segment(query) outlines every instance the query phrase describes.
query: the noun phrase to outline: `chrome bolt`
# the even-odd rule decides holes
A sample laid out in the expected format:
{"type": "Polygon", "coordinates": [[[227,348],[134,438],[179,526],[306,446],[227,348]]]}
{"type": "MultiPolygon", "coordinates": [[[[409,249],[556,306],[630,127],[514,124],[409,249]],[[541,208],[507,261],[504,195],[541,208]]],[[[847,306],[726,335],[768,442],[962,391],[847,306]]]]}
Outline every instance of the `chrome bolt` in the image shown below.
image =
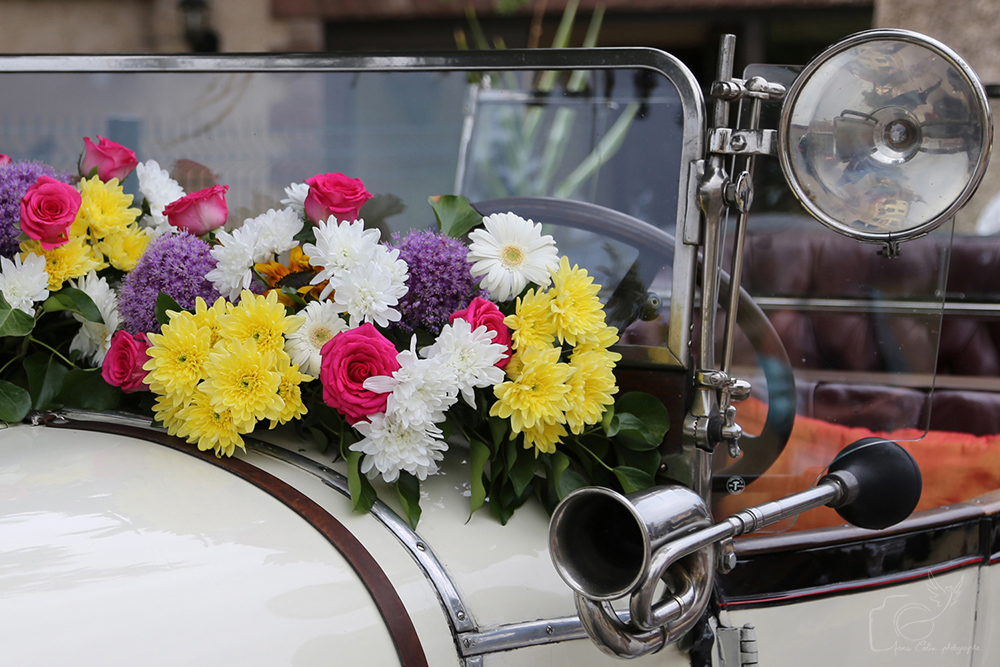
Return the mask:
{"type": "Polygon", "coordinates": [[[743,151],[747,146],[747,142],[746,138],[742,135],[734,135],[731,139],[730,144],[731,148],[736,151],[743,151]]]}

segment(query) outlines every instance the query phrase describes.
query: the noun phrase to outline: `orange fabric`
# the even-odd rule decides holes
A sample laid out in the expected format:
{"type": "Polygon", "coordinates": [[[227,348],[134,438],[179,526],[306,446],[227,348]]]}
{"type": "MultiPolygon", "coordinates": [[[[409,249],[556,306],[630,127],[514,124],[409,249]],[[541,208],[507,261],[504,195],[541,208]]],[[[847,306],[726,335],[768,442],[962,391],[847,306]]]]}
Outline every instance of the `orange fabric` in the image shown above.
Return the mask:
{"type": "MultiPolygon", "coordinates": [[[[790,440],[781,455],[762,477],[750,485],[741,494],[723,496],[715,500],[713,510],[718,520],[746,507],[781,498],[812,486],[840,450],[859,439],[871,436],[883,437],[895,441],[913,455],[920,468],[923,481],[923,492],[916,511],[957,503],[1000,488],[1000,434],[977,436],[963,433],[932,431],[925,433],[914,428],[890,432],[875,432],[862,428],[847,427],[808,417],[797,416],[790,440]]],[[[789,521],[764,529],[772,531],[786,529],[803,530],[844,524],[843,519],[832,509],[824,507],[801,514],[793,524],[789,521]]],[[[766,414],[766,405],[753,399],[737,404],[738,421],[749,434],[759,432],[766,414]]]]}

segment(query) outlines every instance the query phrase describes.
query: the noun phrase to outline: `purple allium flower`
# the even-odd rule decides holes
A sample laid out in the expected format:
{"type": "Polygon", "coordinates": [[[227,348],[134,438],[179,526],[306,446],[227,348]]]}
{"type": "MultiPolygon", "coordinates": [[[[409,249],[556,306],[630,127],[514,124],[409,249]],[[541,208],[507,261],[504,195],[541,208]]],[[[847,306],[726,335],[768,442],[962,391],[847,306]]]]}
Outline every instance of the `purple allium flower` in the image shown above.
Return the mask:
{"type": "Polygon", "coordinates": [[[41,176],[48,176],[65,183],[69,183],[69,174],[57,171],[44,163],[33,161],[18,161],[0,165],[0,255],[11,259],[19,250],[18,237],[20,233],[19,223],[20,215],[20,201],[31,185],[41,176]]]}
{"type": "Polygon", "coordinates": [[[216,259],[211,255],[208,243],[185,232],[178,234],[165,234],[151,243],[131,273],[127,274],[119,293],[119,310],[125,330],[132,334],[158,332],[160,326],[155,315],[155,305],[159,291],[169,295],[184,309],[194,309],[196,297],[201,296],[210,307],[220,295],[211,282],[204,276],[216,266],[216,259]]]}
{"type": "Polygon", "coordinates": [[[408,267],[407,293],[400,301],[397,307],[403,317],[397,326],[410,331],[423,327],[437,335],[454,311],[463,309],[477,296],[488,298],[488,293],[477,286],[478,280],[470,274],[471,264],[467,261],[468,249],[464,244],[435,230],[410,231],[400,242],[398,234],[394,235],[392,247],[400,249],[399,257],[405,261],[408,267]]]}

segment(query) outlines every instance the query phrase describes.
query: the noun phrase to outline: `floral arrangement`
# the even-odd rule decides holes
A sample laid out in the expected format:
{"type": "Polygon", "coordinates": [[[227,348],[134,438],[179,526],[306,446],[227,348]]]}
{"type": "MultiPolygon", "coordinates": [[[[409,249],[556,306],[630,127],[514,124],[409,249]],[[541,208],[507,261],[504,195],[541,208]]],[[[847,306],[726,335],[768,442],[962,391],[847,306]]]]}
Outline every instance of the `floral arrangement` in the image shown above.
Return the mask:
{"type": "Polygon", "coordinates": [[[354,505],[363,511],[373,504],[378,487],[393,486],[412,524],[420,518],[419,486],[459,440],[470,469],[471,513],[486,504],[502,523],[534,492],[550,508],[579,485],[602,484],[632,492],[652,485],[669,419],[661,402],[644,393],[620,393],[615,377],[617,330],[609,326],[592,276],[562,256],[542,225],[510,213],[482,217],[460,196],[431,197],[437,227],[385,238],[364,223],[365,207],[373,197],[361,180],[337,173],[321,174],[288,186],[281,205],[230,229],[225,184],[189,194],[153,159],[141,164],[130,149],[100,137],[85,140],[77,176],[37,163],[0,156],[0,418],[18,422],[31,411],[70,406],[101,410],[126,408],[148,412],[169,432],[219,456],[232,456],[254,429],[288,424],[346,461],[354,505]],[[121,186],[134,172],[143,201],[138,206],[121,186]]]}

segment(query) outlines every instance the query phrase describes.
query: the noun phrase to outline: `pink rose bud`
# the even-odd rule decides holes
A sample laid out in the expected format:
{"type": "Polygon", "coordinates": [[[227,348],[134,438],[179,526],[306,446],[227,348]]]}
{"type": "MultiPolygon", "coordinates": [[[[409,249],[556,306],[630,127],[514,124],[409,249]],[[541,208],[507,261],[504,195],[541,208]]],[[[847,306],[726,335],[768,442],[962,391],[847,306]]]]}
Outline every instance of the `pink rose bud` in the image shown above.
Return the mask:
{"type": "Polygon", "coordinates": [[[373,195],[368,192],[360,179],[351,178],[339,173],[315,175],[305,181],[309,186],[309,192],[304,203],[305,212],[308,219],[315,224],[335,216],[338,222],[352,222],[358,219],[361,208],[373,195]]]}
{"type": "Polygon", "coordinates": [[[96,166],[99,180],[106,182],[116,177],[120,183],[133,171],[137,164],[136,155],[133,151],[117,143],[98,135],[98,144],[94,144],[89,138],[84,138],[85,150],[80,166],[80,172],[83,177],[88,177],[96,166]]]}
{"type": "Polygon", "coordinates": [[[495,344],[500,344],[506,347],[506,356],[495,364],[499,368],[504,369],[510,360],[511,354],[512,337],[509,329],[504,323],[504,316],[494,302],[476,296],[466,309],[457,311],[450,316],[449,323],[453,323],[457,319],[466,319],[474,330],[480,326],[486,326],[487,330],[497,333],[491,341],[495,344]]]}
{"type": "Polygon", "coordinates": [[[324,401],[344,415],[348,422],[352,425],[371,416],[385,411],[389,393],[375,393],[363,387],[364,381],[369,377],[390,375],[400,368],[395,347],[370,323],[336,334],[321,349],[322,362],[320,376],[323,387],[324,401]]]}
{"type": "Polygon", "coordinates": [[[224,225],[228,217],[228,208],[225,198],[229,185],[215,185],[209,188],[193,193],[175,201],[164,208],[164,213],[168,219],[169,224],[179,229],[187,231],[196,236],[200,236],[224,225]]]}
{"type": "Polygon", "coordinates": [[[9,164],[12,162],[12,158],[8,155],[6,154],[0,153],[0,166],[7,164],[9,164]]]}
{"type": "Polygon", "coordinates": [[[121,330],[116,332],[112,338],[108,352],[103,362],[101,371],[103,379],[110,385],[119,387],[126,393],[148,390],[148,386],[143,381],[146,375],[143,365],[148,359],[147,350],[151,345],[145,333],[139,333],[134,336],[126,331],[121,330]]]}
{"type": "Polygon", "coordinates": [[[51,250],[66,243],[68,239],[69,228],[75,219],[81,206],[82,200],[80,193],[73,187],[48,176],[41,176],[26,191],[20,202],[20,228],[27,236],[40,242],[43,250],[51,250]]]}

